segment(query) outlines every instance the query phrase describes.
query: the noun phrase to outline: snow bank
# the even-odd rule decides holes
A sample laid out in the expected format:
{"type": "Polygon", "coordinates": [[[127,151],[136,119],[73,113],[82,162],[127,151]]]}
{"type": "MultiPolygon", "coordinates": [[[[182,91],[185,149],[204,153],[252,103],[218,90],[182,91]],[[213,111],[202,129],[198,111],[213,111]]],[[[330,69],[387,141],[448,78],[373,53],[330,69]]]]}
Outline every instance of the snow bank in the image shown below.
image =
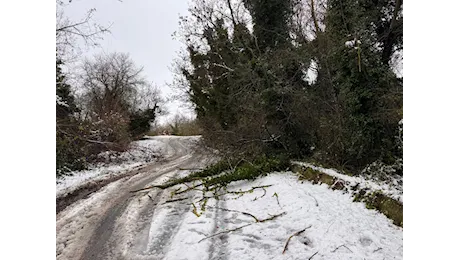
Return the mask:
{"type": "Polygon", "coordinates": [[[110,151],[103,152],[98,156],[105,162],[93,165],[87,170],[70,172],[56,180],[56,197],[59,197],[65,194],[73,191],[79,187],[91,181],[100,180],[123,174],[159,157],[166,149],[166,143],[155,138],[132,142],[130,149],[125,152],[121,153],[110,151]]]}
{"type": "Polygon", "coordinates": [[[313,164],[302,162],[292,162],[295,164],[311,168],[326,174],[330,176],[335,177],[342,180],[346,182],[346,188],[350,191],[352,187],[357,186],[361,190],[366,190],[366,189],[370,192],[379,191],[385,195],[403,203],[403,193],[402,176],[396,176],[391,180],[380,180],[382,181],[367,179],[368,176],[351,176],[339,173],[339,172],[333,169],[329,169],[313,165],[313,164]]]}

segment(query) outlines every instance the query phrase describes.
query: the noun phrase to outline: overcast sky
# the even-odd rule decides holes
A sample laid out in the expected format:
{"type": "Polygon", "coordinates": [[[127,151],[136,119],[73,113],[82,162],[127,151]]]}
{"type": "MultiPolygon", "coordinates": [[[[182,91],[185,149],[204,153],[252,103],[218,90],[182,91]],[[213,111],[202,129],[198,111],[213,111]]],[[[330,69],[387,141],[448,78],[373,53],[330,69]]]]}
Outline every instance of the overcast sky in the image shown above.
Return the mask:
{"type": "MultiPolygon", "coordinates": [[[[110,28],[111,34],[105,35],[104,40],[100,41],[100,48],[89,50],[86,54],[91,55],[97,52],[126,52],[130,54],[136,65],[144,67],[144,74],[149,81],[153,82],[161,88],[162,95],[166,97],[172,94],[172,90],[165,83],[172,83],[173,75],[170,69],[173,61],[178,55],[178,51],[184,47],[179,41],[173,39],[171,35],[179,29],[178,23],[180,15],[188,15],[188,0],[170,0],[166,1],[154,0],[125,0],[121,2],[116,0],[73,0],[65,9],[65,13],[71,20],[78,21],[84,18],[88,10],[95,7],[94,21],[105,26],[112,24],[110,28]]],[[[191,115],[192,111],[182,106],[181,102],[176,101],[167,104],[170,115],[160,118],[160,122],[164,122],[178,113],[191,115]]]]}

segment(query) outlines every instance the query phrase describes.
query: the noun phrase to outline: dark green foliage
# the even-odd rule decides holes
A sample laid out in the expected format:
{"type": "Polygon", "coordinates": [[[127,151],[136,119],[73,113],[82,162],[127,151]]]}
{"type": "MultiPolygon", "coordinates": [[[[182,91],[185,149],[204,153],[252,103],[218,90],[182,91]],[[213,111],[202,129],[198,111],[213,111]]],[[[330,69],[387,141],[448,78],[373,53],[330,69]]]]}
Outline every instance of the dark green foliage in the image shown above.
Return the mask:
{"type": "Polygon", "coordinates": [[[133,138],[137,138],[146,133],[150,130],[151,122],[155,121],[156,114],[156,110],[159,108],[156,105],[153,109],[139,110],[137,112],[133,113],[130,116],[129,129],[130,134],[133,138]]]}
{"type": "Polygon", "coordinates": [[[232,168],[232,164],[227,161],[223,160],[220,161],[207,167],[203,170],[196,172],[192,173],[188,176],[170,181],[162,185],[160,185],[160,188],[167,188],[181,183],[185,183],[200,179],[217,175],[232,168]]]}
{"type": "Polygon", "coordinates": [[[69,171],[82,170],[87,168],[88,163],[92,161],[97,153],[103,150],[101,146],[93,143],[89,143],[86,139],[89,135],[89,126],[83,122],[80,122],[76,120],[66,122],[69,124],[65,126],[59,126],[56,132],[56,175],[58,176],[69,171]]]}
{"type": "Polygon", "coordinates": [[[257,177],[265,175],[271,172],[278,171],[285,171],[289,169],[290,165],[289,161],[284,158],[280,157],[279,158],[273,157],[269,158],[265,157],[261,157],[251,162],[246,162],[235,168],[234,170],[219,176],[204,180],[204,186],[209,188],[209,187],[218,185],[219,186],[225,186],[231,182],[241,180],[252,180],[257,178],[257,177]]]}
{"type": "Polygon", "coordinates": [[[193,74],[183,69],[184,74],[190,83],[190,92],[192,102],[196,104],[196,110],[199,117],[211,118],[224,129],[228,129],[235,121],[235,115],[236,111],[234,111],[235,98],[232,94],[231,88],[233,77],[233,68],[237,65],[235,60],[239,57],[232,56],[231,43],[228,37],[227,29],[225,28],[222,20],[218,20],[215,25],[219,26],[215,29],[207,28],[204,33],[211,49],[206,55],[200,53],[192,47],[189,47],[189,52],[194,68],[193,74]]]}
{"type": "Polygon", "coordinates": [[[260,157],[250,162],[241,160],[237,162],[222,160],[217,163],[207,167],[206,169],[191,174],[183,178],[170,181],[157,187],[164,189],[179,184],[199,180],[201,180],[204,186],[208,188],[219,186],[225,186],[231,182],[241,180],[251,180],[274,171],[284,171],[290,168],[290,163],[287,157],[279,156],[277,157],[260,157]]]}
{"type": "Polygon", "coordinates": [[[378,10],[382,11],[383,4],[379,2],[379,6],[370,5],[364,1],[342,1],[330,0],[326,22],[326,31],[320,40],[327,44],[328,50],[317,46],[315,50],[321,53],[318,60],[320,65],[318,80],[314,87],[315,94],[319,97],[317,105],[321,108],[320,124],[318,148],[328,153],[322,158],[333,164],[350,168],[359,168],[380,158],[387,157],[395,152],[395,137],[398,127],[398,122],[401,116],[399,112],[402,107],[402,85],[391,70],[386,60],[382,58],[382,50],[375,47],[378,43],[374,28],[369,21],[379,19],[383,16],[378,10]],[[344,42],[355,39],[355,46],[347,47],[344,42]],[[333,105],[328,104],[326,100],[334,100],[333,105]],[[332,109],[325,107],[330,105],[332,109]]]}
{"type": "Polygon", "coordinates": [[[254,158],[281,154],[298,158],[314,156],[316,160],[341,169],[359,170],[369,163],[380,160],[390,164],[402,156],[399,144],[395,137],[398,133],[398,123],[402,116],[402,82],[391,70],[388,59],[395,50],[401,47],[402,41],[400,1],[338,0],[328,0],[323,30],[317,30],[315,40],[297,38],[291,39],[290,34],[296,1],[280,0],[247,0],[243,2],[252,16],[253,34],[244,25],[233,21],[233,36],[223,18],[205,22],[203,36],[207,48],[196,47],[191,40],[188,48],[192,69],[181,68],[190,86],[190,99],[194,104],[206,143],[233,158],[254,158]],[[305,73],[313,60],[317,64],[317,80],[310,84],[305,81],[305,73]]]}
{"type": "Polygon", "coordinates": [[[289,31],[288,22],[290,19],[292,12],[292,5],[291,0],[244,0],[243,2],[250,12],[253,19],[254,29],[254,34],[257,39],[259,48],[263,51],[268,47],[272,49],[279,48],[289,42],[289,31]]]}
{"type": "Polygon", "coordinates": [[[62,71],[62,62],[59,58],[56,61],[56,96],[57,100],[56,105],[56,115],[57,119],[61,120],[65,120],[69,118],[74,112],[78,112],[75,102],[75,98],[71,92],[71,86],[66,83],[66,78],[62,71]]]}
{"type": "Polygon", "coordinates": [[[299,58],[299,51],[293,48],[271,51],[264,54],[255,55],[256,42],[244,25],[237,24],[234,36],[229,36],[222,21],[216,21],[216,28],[207,28],[205,35],[210,48],[206,54],[196,50],[193,46],[189,46],[189,56],[193,66],[193,71],[182,69],[183,74],[190,84],[190,99],[195,105],[198,120],[204,130],[204,138],[209,141],[211,146],[217,146],[223,149],[238,150],[248,156],[257,156],[263,154],[289,153],[307,155],[311,142],[311,133],[307,131],[309,125],[304,123],[309,114],[297,114],[298,107],[305,107],[307,97],[305,91],[307,84],[302,79],[303,62],[305,62],[306,56],[299,58]]]}
{"type": "Polygon", "coordinates": [[[57,176],[67,171],[72,170],[83,170],[86,166],[86,162],[84,157],[82,157],[83,151],[81,151],[82,147],[78,140],[75,136],[68,136],[62,133],[56,132],[56,164],[57,176]]]}
{"type": "Polygon", "coordinates": [[[85,153],[82,142],[75,133],[77,132],[81,132],[81,128],[73,115],[74,113],[78,112],[75,102],[75,99],[71,91],[71,86],[66,83],[66,78],[62,71],[62,63],[60,59],[56,59],[56,64],[56,173],[58,175],[70,170],[80,170],[86,168],[85,153]]]}

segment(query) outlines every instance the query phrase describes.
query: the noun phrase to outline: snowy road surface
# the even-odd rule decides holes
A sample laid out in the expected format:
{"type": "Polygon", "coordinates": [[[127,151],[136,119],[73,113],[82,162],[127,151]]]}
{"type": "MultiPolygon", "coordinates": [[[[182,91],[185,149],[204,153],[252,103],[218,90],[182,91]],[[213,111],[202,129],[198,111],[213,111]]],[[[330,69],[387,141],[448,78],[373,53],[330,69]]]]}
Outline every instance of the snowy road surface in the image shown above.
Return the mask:
{"type": "Polygon", "coordinates": [[[164,154],[166,158],[160,162],[155,162],[143,168],[135,175],[129,174],[125,177],[108,184],[89,196],[74,203],[62,210],[56,217],[56,247],[57,259],[152,259],[150,258],[142,258],[146,244],[151,220],[157,204],[168,197],[168,190],[163,191],[155,189],[148,193],[141,193],[133,194],[129,192],[155,184],[160,184],[172,177],[176,177],[188,173],[181,168],[199,168],[209,163],[209,157],[195,149],[197,138],[193,137],[158,136],[156,140],[164,143],[164,154]]]}
{"type": "Polygon", "coordinates": [[[313,259],[402,259],[403,231],[382,214],[374,210],[368,210],[363,203],[354,203],[351,195],[329,189],[326,185],[313,185],[307,182],[301,183],[293,172],[274,173],[251,182],[240,181],[229,184],[227,190],[205,194],[199,191],[191,191],[171,198],[171,192],[179,187],[174,187],[164,190],[154,189],[133,194],[128,191],[162,183],[172,177],[180,177],[190,173],[185,169],[199,168],[209,163],[209,156],[202,152],[197,152],[193,144],[198,139],[187,137],[154,137],[165,144],[165,160],[147,165],[134,174],[129,174],[104,186],[85,198],[77,200],[58,213],[56,222],[57,242],[57,259],[167,259],[171,260],[234,259],[313,259]],[[302,230],[306,230],[292,237],[286,247],[287,238],[302,230]],[[204,195],[209,198],[200,202],[204,195]]]}

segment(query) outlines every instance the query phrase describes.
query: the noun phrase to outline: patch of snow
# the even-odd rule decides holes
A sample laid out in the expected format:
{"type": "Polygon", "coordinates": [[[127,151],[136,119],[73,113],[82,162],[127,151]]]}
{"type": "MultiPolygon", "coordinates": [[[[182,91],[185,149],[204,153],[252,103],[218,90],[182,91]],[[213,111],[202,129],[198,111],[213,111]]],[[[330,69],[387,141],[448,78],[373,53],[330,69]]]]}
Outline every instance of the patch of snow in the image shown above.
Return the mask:
{"type": "MultiPolygon", "coordinates": [[[[328,259],[332,260],[353,259],[403,259],[403,229],[394,225],[387,217],[375,210],[368,210],[362,202],[353,202],[353,198],[350,194],[330,189],[325,185],[314,185],[308,182],[301,183],[291,171],[281,173],[274,173],[251,182],[247,181],[240,181],[229,184],[226,190],[231,191],[249,190],[254,186],[273,185],[264,189],[257,189],[242,196],[228,194],[221,196],[219,201],[212,197],[213,193],[205,194],[209,197],[206,210],[198,217],[191,212],[193,208],[189,203],[189,210],[184,216],[178,227],[170,227],[175,229],[172,241],[167,245],[168,249],[163,259],[187,259],[191,260],[206,259],[307,259],[316,253],[315,259],[328,259]],[[284,212],[285,214],[274,219],[263,222],[257,222],[250,216],[241,212],[253,214],[257,219],[262,220],[284,212]],[[305,228],[304,232],[291,238],[285,253],[283,252],[287,239],[295,233],[305,228]],[[243,228],[211,237],[210,236],[220,232],[237,228],[243,226],[243,228]],[[216,208],[222,208],[233,211],[225,211],[216,208]]],[[[165,228],[164,222],[171,210],[171,203],[157,206],[152,222],[149,239],[157,241],[160,231],[165,228]]],[[[202,197],[203,193],[195,193],[193,200],[199,210],[197,202],[202,197]]]]}
{"type": "Polygon", "coordinates": [[[57,104],[65,107],[69,107],[69,105],[63,100],[62,99],[60,96],[56,95],[56,102],[57,104]]]}
{"type": "Polygon", "coordinates": [[[318,75],[318,65],[316,61],[312,60],[311,61],[310,65],[307,71],[303,71],[303,80],[309,83],[310,85],[315,83],[318,75]]]}
{"type": "Polygon", "coordinates": [[[394,52],[390,58],[390,66],[392,70],[396,75],[398,78],[402,78],[403,76],[403,51],[402,49],[394,52]]]}
{"type": "Polygon", "coordinates": [[[56,179],[56,198],[75,190],[79,187],[89,182],[93,181],[106,179],[118,175],[123,174],[152,160],[158,157],[159,154],[165,153],[166,147],[166,143],[157,138],[153,139],[142,140],[133,142],[130,149],[122,153],[118,153],[111,151],[105,151],[98,156],[106,162],[93,165],[87,170],[70,172],[56,179]]]}
{"type": "Polygon", "coordinates": [[[130,163],[126,164],[116,165],[101,167],[97,167],[87,170],[80,171],[70,172],[66,175],[62,177],[57,179],[56,188],[56,197],[59,197],[67,193],[69,193],[75,190],[79,187],[87,183],[92,181],[101,180],[112,177],[117,175],[122,174],[139,166],[143,163],[138,162],[136,163],[130,163]]]}
{"type": "Polygon", "coordinates": [[[355,47],[356,50],[357,47],[355,46],[359,46],[361,43],[361,41],[359,40],[353,39],[355,40],[350,40],[345,42],[345,46],[349,48],[351,48],[355,47]]]}
{"type": "Polygon", "coordinates": [[[354,46],[354,40],[350,40],[352,41],[347,41],[345,42],[345,46],[351,48],[354,46]]]}
{"type": "Polygon", "coordinates": [[[351,176],[340,173],[334,169],[329,169],[313,165],[313,164],[302,162],[297,162],[297,161],[292,163],[311,168],[326,174],[330,176],[335,177],[342,180],[346,182],[346,186],[348,190],[351,190],[353,186],[357,185],[359,189],[364,190],[368,188],[369,192],[379,191],[388,196],[402,203],[403,203],[403,191],[402,182],[403,178],[402,176],[394,177],[394,179],[390,181],[384,181],[372,180],[368,179],[363,176],[351,176]]]}
{"type": "MultiPolygon", "coordinates": [[[[370,260],[391,259],[403,259],[403,229],[395,225],[386,216],[375,210],[368,210],[362,202],[353,202],[353,196],[340,190],[332,190],[326,184],[314,185],[309,182],[301,182],[293,172],[276,172],[252,181],[236,181],[216,193],[196,190],[172,197],[172,191],[180,187],[175,186],[165,190],[154,189],[145,194],[137,194],[135,198],[129,199],[124,212],[116,221],[112,238],[122,251],[112,250],[114,255],[108,259],[160,259],[170,260],[185,259],[190,260],[213,259],[299,259],[308,259],[314,255],[313,260],[366,259],[370,260]],[[235,191],[249,191],[252,187],[271,186],[254,190],[243,195],[230,192],[235,191]],[[261,222],[260,221],[282,213],[284,214],[274,219],[261,222]],[[206,205],[202,208],[203,196],[208,197],[206,205]],[[167,200],[179,198],[184,200],[167,203],[167,200]],[[199,217],[193,213],[194,203],[199,217]],[[284,253],[286,242],[291,235],[291,238],[284,253]],[[304,229],[305,231],[295,236],[292,235],[304,229]],[[153,210],[153,214],[147,214],[148,210],[153,210]],[[241,228],[230,232],[224,232],[236,228],[241,228]],[[252,214],[259,222],[252,217],[245,213],[252,214]],[[219,195],[218,201],[213,195],[219,195]]],[[[119,180],[109,184],[87,198],[71,205],[58,215],[56,225],[59,232],[57,239],[57,259],[79,259],[86,247],[80,241],[89,241],[97,221],[112,205],[109,201],[116,201],[120,199],[119,191],[131,187],[142,179],[137,175],[127,181],[119,180]]],[[[164,165],[159,165],[156,173],[158,177],[145,186],[161,183],[171,178],[179,177],[190,172],[181,170],[178,165],[185,168],[204,167],[198,162],[203,160],[186,153],[188,144],[197,141],[199,137],[185,140],[179,145],[175,143],[175,149],[182,151],[181,156],[164,165]]],[[[334,170],[317,167],[331,175],[356,182],[360,185],[370,185],[367,181],[341,174],[334,170]]],[[[153,138],[166,144],[177,137],[163,136],[153,138]]],[[[187,185],[179,185],[183,190],[187,185]]]]}

